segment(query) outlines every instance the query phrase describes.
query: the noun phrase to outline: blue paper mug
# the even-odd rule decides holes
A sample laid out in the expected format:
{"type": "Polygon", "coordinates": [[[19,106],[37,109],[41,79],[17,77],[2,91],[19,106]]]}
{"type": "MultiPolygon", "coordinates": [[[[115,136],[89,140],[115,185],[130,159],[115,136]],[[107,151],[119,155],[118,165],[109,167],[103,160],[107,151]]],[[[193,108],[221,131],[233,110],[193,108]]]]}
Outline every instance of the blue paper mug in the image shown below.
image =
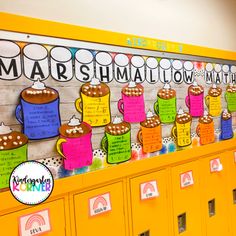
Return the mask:
{"type": "Polygon", "coordinates": [[[21,92],[20,100],[20,104],[16,108],[15,114],[18,121],[22,124],[23,128],[23,133],[28,136],[29,140],[36,140],[50,138],[54,137],[59,135],[59,128],[61,124],[60,114],[59,109],[59,96],[57,91],[48,87],[43,90],[39,90],[35,91],[31,88],[27,88],[21,92]]]}
{"type": "Polygon", "coordinates": [[[220,139],[223,140],[231,139],[233,136],[232,120],[232,117],[230,113],[227,113],[231,116],[226,119],[224,119],[221,115],[221,130],[220,139]]]}

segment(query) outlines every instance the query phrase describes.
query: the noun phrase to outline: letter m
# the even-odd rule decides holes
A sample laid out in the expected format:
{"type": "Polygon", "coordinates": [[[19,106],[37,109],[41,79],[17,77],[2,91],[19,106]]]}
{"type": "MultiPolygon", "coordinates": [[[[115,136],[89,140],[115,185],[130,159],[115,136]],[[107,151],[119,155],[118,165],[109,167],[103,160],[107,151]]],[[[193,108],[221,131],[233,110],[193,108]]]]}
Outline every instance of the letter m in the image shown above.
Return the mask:
{"type": "Polygon", "coordinates": [[[0,58],[0,78],[3,79],[9,79],[7,80],[16,79],[18,76],[18,72],[17,68],[16,59],[11,59],[10,63],[5,63],[4,65],[4,61],[0,58]],[[9,64],[7,68],[6,64],[9,64]]]}

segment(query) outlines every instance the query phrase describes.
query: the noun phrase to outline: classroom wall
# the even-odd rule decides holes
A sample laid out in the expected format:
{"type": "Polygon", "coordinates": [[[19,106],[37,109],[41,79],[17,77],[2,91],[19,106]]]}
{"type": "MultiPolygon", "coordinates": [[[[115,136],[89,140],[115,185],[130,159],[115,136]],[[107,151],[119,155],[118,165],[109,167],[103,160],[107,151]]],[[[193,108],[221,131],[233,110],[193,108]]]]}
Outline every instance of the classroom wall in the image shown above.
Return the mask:
{"type": "Polygon", "coordinates": [[[236,46],[235,42],[236,34],[235,28],[236,16],[235,12],[236,4],[236,0],[197,0],[147,0],[143,1],[139,0],[131,0],[127,1],[123,0],[118,1],[98,0],[100,1],[88,0],[69,0],[65,1],[61,0],[44,0],[36,1],[16,0],[6,1],[0,0],[0,10],[6,12],[38,18],[101,29],[132,34],[149,37],[197,45],[234,51],[236,51],[236,46]]]}

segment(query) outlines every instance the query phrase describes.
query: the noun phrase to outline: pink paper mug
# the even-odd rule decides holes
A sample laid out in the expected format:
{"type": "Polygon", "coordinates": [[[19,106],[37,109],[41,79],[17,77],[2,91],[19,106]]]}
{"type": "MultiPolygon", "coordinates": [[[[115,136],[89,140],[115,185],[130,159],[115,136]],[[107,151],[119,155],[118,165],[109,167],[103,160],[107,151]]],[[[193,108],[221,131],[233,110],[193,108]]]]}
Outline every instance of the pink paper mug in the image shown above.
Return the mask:
{"type": "Polygon", "coordinates": [[[188,92],[188,96],[186,96],[185,102],[186,104],[189,109],[189,113],[190,113],[192,117],[198,117],[203,116],[204,112],[204,94],[203,87],[195,83],[189,87],[188,92]]]}
{"type": "MultiPolygon", "coordinates": [[[[119,111],[123,114],[124,118],[124,121],[131,123],[141,122],[145,120],[146,119],[145,108],[143,92],[144,92],[143,87],[139,84],[135,85],[134,83],[134,87],[129,87],[129,85],[125,86],[122,90],[122,97],[123,98],[118,101],[118,107],[119,111]]],[[[130,82],[131,85],[132,84],[134,82],[130,82]]]]}
{"type": "Polygon", "coordinates": [[[63,124],[60,128],[59,130],[61,135],[57,142],[56,147],[59,154],[63,157],[64,157],[64,168],[67,170],[72,170],[77,168],[81,168],[85,166],[88,166],[92,164],[93,155],[91,139],[92,135],[92,131],[91,126],[84,122],[80,123],[82,124],[70,126],[69,124],[63,124]]]}

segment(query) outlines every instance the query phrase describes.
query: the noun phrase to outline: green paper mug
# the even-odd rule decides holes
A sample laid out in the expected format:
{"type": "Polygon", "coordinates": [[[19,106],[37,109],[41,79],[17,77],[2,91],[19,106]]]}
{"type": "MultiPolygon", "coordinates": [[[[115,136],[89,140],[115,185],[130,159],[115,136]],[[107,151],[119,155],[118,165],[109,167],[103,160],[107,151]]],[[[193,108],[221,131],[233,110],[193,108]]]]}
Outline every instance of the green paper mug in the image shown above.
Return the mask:
{"type": "Polygon", "coordinates": [[[110,164],[114,164],[123,162],[128,161],[131,157],[131,134],[130,129],[129,131],[123,134],[115,135],[110,134],[106,132],[105,131],[105,135],[103,138],[101,143],[101,147],[107,154],[107,162],[110,164]]]}
{"type": "Polygon", "coordinates": [[[225,98],[227,103],[227,107],[229,112],[235,112],[236,110],[236,92],[226,92],[225,94],[225,98]]]}
{"type": "Polygon", "coordinates": [[[175,97],[168,99],[163,99],[159,97],[157,97],[157,100],[154,105],[154,110],[157,115],[159,115],[160,119],[162,123],[172,123],[175,121],[176,113],[176,97],[175,97]]]}

